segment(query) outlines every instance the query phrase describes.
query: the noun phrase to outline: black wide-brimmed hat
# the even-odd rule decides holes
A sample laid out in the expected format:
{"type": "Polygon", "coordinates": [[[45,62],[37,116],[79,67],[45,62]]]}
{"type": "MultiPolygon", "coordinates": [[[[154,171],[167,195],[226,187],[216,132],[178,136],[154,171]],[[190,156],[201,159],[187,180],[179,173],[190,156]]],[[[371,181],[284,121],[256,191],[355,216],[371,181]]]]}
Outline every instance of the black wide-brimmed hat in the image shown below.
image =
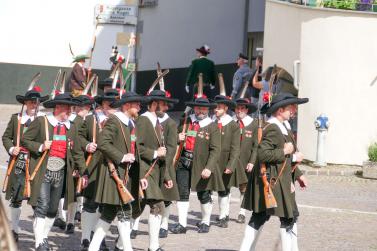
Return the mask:
{"type": "Polygon", "coordinates": [[[201,47],[196,49],[196,50],[204,55],[206,55],[210,54],[210,47],[206,45],[202,46],[201,47]]]}
{"type": "MultiPolygon", "coordinates": [[[[107,77],[109,78],[105,78],[105,79],[100,81],[99,84],[99,88],[103,89],[104,87],[109,86],[111,87],[113,82],[113,78],[107,77]]],[[[120,82],[118,79],[116,86],[116,88],[120,88],[120,82]]]]}
{"type": "Polygon", "coordinates": [[[214,103],[217,104],[224,104],[233,109],[236,105],[236,103],[228,97],[223,95],[216,95],[214,99],[214,103]]]}
{"type": "Polygon", "coordinates": [[[272,99],[270,103],[266,103],[261,109],[261,113],[265,114],[270,115],[279,109],[279,108],[294,104],[303,104],[308,102],[310,100],[307,98],[299,98],[290,93],[280,93],[272,97],[272,99]]]}
{"type": "Polygon", "coordinates": [[[94,103],[94,99],[87,95],[81,95],[77,97],[76,96],[75,101],[78,103],[77,106],[81,106],[92,105],[94,103]]]}
{"type": "Polygon", "coordinates": [[[114,101],[118,100],[120,95],[118,90],[116,89],[109,89],[102,95],[98,95],[94,98],[95,102],[101,105],[103,101],[114,101]]]}
{"type": "Polygon", "coordinates": [[[177,99],[175,99],[171,98],[171,94],[169,92],[160,90],[154,90],[150,92],[146,97],[147,102],[156,101],[160,100],[163,101],[170,103],[176,104],[180,101],[177,99]]]}
{"type": "Polygon", "coordinates": [[[194,101],[185,102],[186,105],[192,107],[207,107],[212,108],[216,107],[216,104],[214,103],[212,103],[204,96],[196,98],[194,101]]]}
{"type": "Polygon", "coordinates": [[[235,102],[237,106],[240,105],[244,105],[248,108],[249,112],[250,113],[254,113],[258,109],[257,105],[250,102],[250,99],[246,98],[237,98],[235,102]]]}
{"type": "Polygon", "coordinates": [[[36,100],[38,99],[40,103],[44,102],[49,99],[49,97],[48,95],[44,96],[41,96],[42,89],[38,86],[35,86],[34,88],[26,92],[24,96],[20,95],[16,95],[16,99],[19,103],[24,104],[25,101],[32,100],[36,100]]]}
{"type": "Polygon", "coordinates": [[[73,96],[69,93],[63,93],[55,96],[55,98],[47,101],[43,103],[43,106],[46,108],[53,108],[57,105],[61,105],[59,104],[66,105],[70,105],[75,106],[73,105],[78,105],[78,103],[73,96]]]}
{"type": "Polygon", "coordinates": [[[114,108],[117,108],[124,104],[132,102],[143,102],[145,101],[145,97],[138,94],[134,92],[131,91],[129,92],[124,93],[120,99],[112,103],[110,106],[114,108]]]}

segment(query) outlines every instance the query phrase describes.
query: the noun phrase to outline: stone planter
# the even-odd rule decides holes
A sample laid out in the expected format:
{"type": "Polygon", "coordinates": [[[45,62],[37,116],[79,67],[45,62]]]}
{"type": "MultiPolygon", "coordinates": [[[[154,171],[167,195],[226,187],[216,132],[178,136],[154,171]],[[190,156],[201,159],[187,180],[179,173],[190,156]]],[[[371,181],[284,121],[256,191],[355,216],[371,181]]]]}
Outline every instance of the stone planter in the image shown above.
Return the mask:
{"type": "Polygon", "coordinates": [[[365,178],[377,179],[377,162],[365,161],[362,168],[363,172],[362,176],[365,178]]]}

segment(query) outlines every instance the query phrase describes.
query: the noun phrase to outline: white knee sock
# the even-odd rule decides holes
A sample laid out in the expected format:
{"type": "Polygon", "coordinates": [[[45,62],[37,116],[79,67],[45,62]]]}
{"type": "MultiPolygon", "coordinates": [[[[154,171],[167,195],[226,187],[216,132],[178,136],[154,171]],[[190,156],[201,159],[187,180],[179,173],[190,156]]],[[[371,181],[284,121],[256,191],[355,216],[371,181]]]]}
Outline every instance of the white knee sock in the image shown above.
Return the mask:
{"type": "Polygon", "coordinates": [[[226,213],[228,204],[229,202],[229,198],[228,196],[222,197],[219,196],[218,199],[220,215],[219,216],[220,219],[224,219],[227,215],[226,213]]]}
{"type": "Polygon", "coordinates": [[[227,202],[225,210],[226,216],[229,216],[230,214],[230,205],[231,197],[231,193],[229,193],[229,195],[227,197],[227,202]]]}
{"type": "Polygon", "coordinates": [[[66,221],[67,212],[63,209],[64,205],[64,198],[62,198],[61,200],[60,198],[58,209],[58,218],[62,219],[62,220],[66,221]]]}
{"type": "Polygon", "coordinates": [[[77,198],[77,207],[76,211],[82,213],[83,209],[83,204],[84,198],[85,197],[81,196],[77,198]]]}
{"type": "Polygon", "coordinates": [[[171,205],[170,205],[166,207],[165,206],[161,221],[161,228],[167,230],[168,230],[168,224],[170,212],[171,205]]]}
{"type": "Polygon", "coordinates": [[[243,207],[242,209],[242,204],[244,196],[244,194],[241,194],[240,197],[240,208],[239,215],[244,215],[245,217],[246,211],[243,207]]]}
{"type": "Polygon", "coordinates": [[[132,230],[133,230],[137,231],[139,228],[139,226],[140,216],[135,219],[132,219],[132,230]]]}
{"type": "Polygon", "coordinates": [[[93,237],[90,243],[89,249],[87,250],[92,251],[98,251],[100,247],[102,241],[110,227],[110,223],[108,223],[104,221],[101,219],[99,219],[96,225],[96,229],[93,237]]]}
{"type": "Polygon", "coordinates": [[[201,204],[202,219],[201,223],[203,223],[209,226],[210,224],[210,217],[212,212],[212,208],[213,206],[211,202],[209,202],[205,204],[201,204]]]}
{"type": "MultiPolygon", "coordinates": [[[[124,251],[130,251],[134,250],[132,248],[130,236],[131,229],[129,221],[118,221],[117,226],[118,226],[119,236],[118,243],[120,239],[121,240],[123,248],[124,251]]],[[[119,249],[119,246],[118,247],[119,249]]]]}
{"type": "Polygon", "coordinates": [[[33,229],[35,237],[35,247],[38,248],[39,244],[41,244],[43,241],[43,236],[45,225],[45,218],[35,217],[34,220],[33,225],[33,229]]]}
{"type": "Polygon", "coordinates": [[[81,242],[85,239],[89,240],[90,242],[90,237],[92,230],[93,232],[95,231],[95,227],[99,219],[100,215],[99,213],[91,213],[84,211],[83,210],[81,218],[82,232],[81,242]]]}
{"type": "Polygon", "coordinates": [[[51,218],[45,217],[45,224],[43,232],[43,238],[46,238],[47,240],[48,236],[48,235],[53,225],[55,218],[51,218]]]}
{"type": "Polygon", "coordinates": [[[189,206],[189,201],[177,201],[178,216],[179,220],[179,224],[180,224],[184,227],[188,226],[187,225],[187,221],[189,206]]]}
{"type": "Polygon", "coordinates": [[[67,224],[72,223],[70,224],[74,224],[74,221],[77,207],[77,203],[75,202],[68,204],[67,217],[67,224]]]}
{"type": "Polygon", "coordinates": [[[159,247],[159,232],[161,221],[161,215],[155,215],[151,214],[150,213],[148,222],[149,232],[149,249],[152,251],[154,251],[158,249],[159,247]]]}
{"type": "Polygon", "coordinates": [[[288,233],[286,230],[286,228],[280,228],[280,232],[282,248],[282,251],[291,251],[292,245],[291,235],[289,231],[288,233]]]}
{"type": "Polygon", "coordinates": [[[17,233],[19,233],[19,223],[21,211],[21,207],[17,208],[15,208],[11,207],[10,210],[11,218],[12,230],[17,233]]]}
{"type": "Polygon", "coordinates": [[[292,251],[297,251],[299,250],[298,245],[298,236],[297,223],[294,223],[294,225],[292,231],[290,232],[291,236],[292,246],[292,251]]]}
{"type": "Polygon", "coordinates": [[[240,249],[240,251],[255,251],[256,244],[263,228],[263,226],[260,227],[259,230],[257,230],[248,225],[246,225],[244,236],[240,249]]]}

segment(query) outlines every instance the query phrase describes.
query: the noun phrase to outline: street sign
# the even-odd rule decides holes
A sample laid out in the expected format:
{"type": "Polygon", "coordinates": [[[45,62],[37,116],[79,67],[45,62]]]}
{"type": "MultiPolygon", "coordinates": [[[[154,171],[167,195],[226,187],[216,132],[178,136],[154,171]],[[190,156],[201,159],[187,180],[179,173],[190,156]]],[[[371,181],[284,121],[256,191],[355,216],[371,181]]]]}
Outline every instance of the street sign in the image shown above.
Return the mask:
{"type": "Polygon", "coordinates": [[[95,10],[95,19],[97,19],[98,23],[103,24],[107,23],[108,24],[120,24],[125,25],[123,24],[135,25],[137,24],[137,20],[138,10],[137,6],[119,5],[96,5],[95,10]]]}

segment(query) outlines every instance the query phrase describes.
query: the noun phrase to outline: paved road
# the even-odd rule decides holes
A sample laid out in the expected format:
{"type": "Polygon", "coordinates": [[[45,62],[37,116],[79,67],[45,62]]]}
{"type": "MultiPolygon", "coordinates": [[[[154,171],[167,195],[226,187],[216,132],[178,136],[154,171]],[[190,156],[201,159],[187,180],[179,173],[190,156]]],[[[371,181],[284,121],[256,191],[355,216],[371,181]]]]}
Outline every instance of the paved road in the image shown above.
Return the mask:
{"type": "MultiPolygon", "coordinates": [[[[377,181],[363,179],[356,177],[322,176],[308,176],[310,187],[305,191],[297,190],[297,198],[301,215],[298,222],[299,242],[300,250],[377,250],[377,181]]],[[[191,210],[189,216],[188,226],[189,230],[186,235],[176,235],[170,234],[167,239],[159,240],[166,251],[212,251],[216,250],[223,251],[238,250],[243,236],[244,225],[234,222],[238,212],[238,192],[235,188],[232,192],[231,207],[231,221],[227,230],[216,226],[214,220],[218,213],[217,197],[214,193],[214,207],[211,231],[207,234],[197,234],[195,225],[200,214],[200,206],[195,195],[191,195],[191,210]]],[[[78,226],[74,235],[67,235],[54,227],[49,240],[54,249],[66,251],[79,250],[81,232],[78,226]]],[[[280,250],[279,223],[278,219],[273,218],[266,224],[256,250],[280,250]]],[[[32,230],[32,209],[25,203],[21,218],[21,232],[19,246],[20,250],[34,250],[32,230]]],[[[132,241],[134,250],[146,250],[148,245],[147,226],[147,214],[143,213],[140,228],[142,234],[132,241]]],[[[9,106],[0,106],[0,134],[2,134],[11,113],[17,111],[19,107],[9,106]]],[[[108,243],[112,248],[116,235],[116,228],[112,226],[108,239],[108,243]]],[[[6,165],[7,154],[2,150],[0,154],[0,166],[6,165]]],[[[175,206],[170,219],[170,224],[177,220],[177,214],[175,206]]],[[[3,180],[5,169],[0,170],[0,180],[3,180]]]]}

